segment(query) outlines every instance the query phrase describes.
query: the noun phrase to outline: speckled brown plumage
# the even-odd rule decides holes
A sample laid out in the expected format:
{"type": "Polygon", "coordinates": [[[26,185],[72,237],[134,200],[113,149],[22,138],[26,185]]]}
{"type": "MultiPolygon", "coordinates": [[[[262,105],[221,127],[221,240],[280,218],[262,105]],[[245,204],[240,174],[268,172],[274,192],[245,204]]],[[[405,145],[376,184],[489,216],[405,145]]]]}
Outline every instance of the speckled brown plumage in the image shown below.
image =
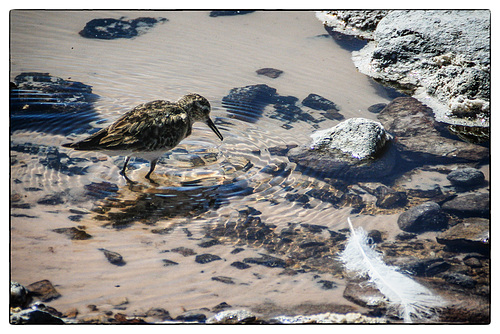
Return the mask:
{"type": "Polygon", "coordinates": [[[191,134],[193,123],[197,121],[205,122],[218,136],[222,140],[224,139],[209,117],[210,107],[208,100],[197,94],[187,94],[175,103],[159,100],[141,104],[126,113],[111,125],[78,142],[63,144],[63,146],[79,150],[90,150],[101,151],[109,155],[126,155],[127,159],[121,173],[128,179],[125,174],[125,168],[131,156],[139,157],[151,161],[150,171],[145,177],[149,179],[159,157],[176,146],[185,138],[191,134]]]}

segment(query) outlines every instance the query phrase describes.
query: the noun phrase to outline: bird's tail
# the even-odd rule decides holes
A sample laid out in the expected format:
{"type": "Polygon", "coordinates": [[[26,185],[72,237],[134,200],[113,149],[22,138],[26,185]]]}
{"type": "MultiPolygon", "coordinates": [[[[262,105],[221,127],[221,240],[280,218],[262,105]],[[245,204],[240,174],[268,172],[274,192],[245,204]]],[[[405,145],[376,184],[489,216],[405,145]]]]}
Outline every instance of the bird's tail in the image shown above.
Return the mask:
{"type": "Polygon", "coordinates": [[[62,147],[73,148],[71,149],[80,150],[92,150],[99,149],[99,143],[101,139],[107,135],[107,131],[106,129],[102,129],[88,137],[87,138],[77,142],[69,143],[62,144],[62,147]]]}

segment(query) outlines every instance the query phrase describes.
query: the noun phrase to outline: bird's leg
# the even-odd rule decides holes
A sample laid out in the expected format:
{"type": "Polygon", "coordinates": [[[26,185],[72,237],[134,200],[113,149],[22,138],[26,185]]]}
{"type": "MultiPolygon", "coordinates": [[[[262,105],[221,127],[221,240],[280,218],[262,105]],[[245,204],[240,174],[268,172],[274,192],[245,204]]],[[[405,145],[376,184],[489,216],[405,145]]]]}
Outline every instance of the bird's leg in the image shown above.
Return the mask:
{"type": "Polygon", "coordinates": [[[151,178],[150,177],[155,168],[156,164],[158,160],[159,159],[155,159],[150,162],[150,169],[148,173],[146,174],[145,178],[146,178],[151,181],[151,178]]]}
{"type": "Polygon", "coordinates": [[[130,157],[126,157],[126,159],[123,167],[120,173],[122,175],[125,177],[126,177],[125,171],[126,173],[126,168],[130,159],[130,157]]]}
{"type": "Polygon", "coordinates": [[[120,174],[124,177],[127,182],[131,183],[135,183],[135,182],[129,179],[126,174],[126,168],[130,159],[130,157],[126,157],[126,159],[123,167],[121,171],[120,170],[120,174]]]}

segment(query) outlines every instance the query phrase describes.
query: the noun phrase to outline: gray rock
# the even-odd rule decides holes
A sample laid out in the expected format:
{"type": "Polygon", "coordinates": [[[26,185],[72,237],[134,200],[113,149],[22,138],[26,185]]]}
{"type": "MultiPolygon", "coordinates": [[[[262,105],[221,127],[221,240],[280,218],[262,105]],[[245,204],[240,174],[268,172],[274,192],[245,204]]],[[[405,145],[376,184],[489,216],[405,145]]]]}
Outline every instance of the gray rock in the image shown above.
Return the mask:
{"type": "Polygon", "coordinates": [[[462,124],[489,125],[490,105],[490,12],[486,10],[453,10],[449,11],[433,10],[395,10],[389,12],[378,23],[372,35],[374,40],[361,50],[353,53],[354,63],[362,73],[387,82],[392,82],[406,89],[421,101],[426,101],[434,110],[438,119],[449,123],[462,124]]]}
{"type": "Polygon", "coordinates": [[[398,219],[398,225],[402,231],[420,233],[430,231],[441,230],[447,226],[447,217],[436,202],[427,202],[411,208],[400,215],[398,219]]]}
{"type": "Polygon", "coordinates": [[[311,146],[314,149],[338,150],[352,157],[360,160],[375,157],[386,145],[392,138],[390,134],[386,132],[381,123],[372,120],[361,118],[351,118],[340,123],[329,129],[318,131],[312,134],[313,142],[311,146]]]}
{"type": "Polygon", "coordinates": [[[373,40],[374,38],[373,34],[380,20],[386,16],[388,12],[387,10],[333,10],[335,11],[319,12],[317,13],[317,17],[324,23],[326,27],[330,27],[339,32],[345,34],[358,36],[364,39],[373,40]]]}
{"type": "Polygon", "coordinates": [[[371,180],[390,175],[396,160],[395,152],[391,144],[392,136],[386,132],[379,122],[361,118],[353,118],[340,123],[332,128],[315,132],[311,135],[313,139],[312,144],[299,146],[288,151],[288,158],[306,173],[311,172],[320,176],[337,178],[342,177],[360,180],[371,180]]]}
{"type": "Polygon", "coordinates": [[[446,245],[448,250],[459,252],[475,252],[483,254],[489,254],[490,244],[489,238],[490,234],[489,229],[489,220],[482,218],[466,218],[462,222],[439,234],[436,238],[437,243],[446,245]]]}
{"type": "Polygon", "coordinates": [[[10,284],[10,307],[25,307],[28,300],[28,290],[22,285],[16,282],[11,281],[10,284]]]}
{"type": "Polygon", "coordinates": [[[487,193],[469,193],[458,196],[451,200],[446,202],[442,206],[443,210],[462,216],[473,217],[488,217],[490,214],[490,195],[487,193]]]}
{"type": "Polygon", "coordinates": [[[461,168],[463,169],[458,169],[454,171],[447,175],[447,178],[453,185],[461,187],[469,187],[480,186],[484,182],[485,178],[484,174],[480,170],[473,168],[461,168]]]}
{"type": "Polygon", "coordinates": [[[393,134],[397,137],[396,146],[402,158],[409,162],[420,163],[424,160],[426,164],[439,163],[445,163],[453,161],[477,161],[489,158],[489,149],[485,147],[448,138],[442,136],[439,131],[435,128],[436,124],[432,114],[432,110],[414,98],[410,97],[399,97],[390,102],[377,116],[387,131],[393,134]]]}
{"type": "Polygon", "coordinates": [[[319,314],[309,315],[287,316],[278,316],[270,319],[270,322],[274,324],[307,324],[330,323],[352,324],[353,323],[387,323],[387,319],[379,317],[371,317],[363,315],[360,313],[347,313],[343,314],[335,313],[323,313],[319,314]]]}
{"type": "Polygon", "coordinates": [[[257,317],[251,312],[247,310],[225,310],[227,311],[222,311],[207,319],[206,322],[208,324],[236,324],[251,323],[255,321],[257,317]]]}
{"type": "Polygon", "coordinates": [[[63,320],[44,311],[31,309],[27,309],[21,311],[17,313],[13,313],[10,317],[10,323],[13,324],[64,324],[63,320]]]}

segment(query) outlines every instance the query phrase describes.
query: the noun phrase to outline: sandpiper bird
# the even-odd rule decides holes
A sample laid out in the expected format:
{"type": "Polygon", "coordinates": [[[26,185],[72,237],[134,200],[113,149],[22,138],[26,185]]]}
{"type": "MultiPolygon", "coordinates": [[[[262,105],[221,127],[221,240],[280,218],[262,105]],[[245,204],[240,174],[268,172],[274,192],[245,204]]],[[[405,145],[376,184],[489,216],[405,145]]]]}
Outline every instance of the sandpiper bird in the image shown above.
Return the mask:
{"type": "Polygon", "coordinates": [[[177,146],[182,140],[191,134],[193,122],[199,121],[207,124],[222,141],[223,137],[209,116],[211,106],[207,99],[197,94],[187,94],[174,103],[167,101],[159,100],[141,104],[126,113],[111,125],[78,142],[62,144],[62,146],[85,151],[99,151],[108,155],[119,155],[127,157],[120,174],[124,176],[126,180],[130,181],[125,173],[130,157],[139,157],[150,161],[150,169],[146,176],[149,181],[152,173],[160,156],[177,146]]]}

